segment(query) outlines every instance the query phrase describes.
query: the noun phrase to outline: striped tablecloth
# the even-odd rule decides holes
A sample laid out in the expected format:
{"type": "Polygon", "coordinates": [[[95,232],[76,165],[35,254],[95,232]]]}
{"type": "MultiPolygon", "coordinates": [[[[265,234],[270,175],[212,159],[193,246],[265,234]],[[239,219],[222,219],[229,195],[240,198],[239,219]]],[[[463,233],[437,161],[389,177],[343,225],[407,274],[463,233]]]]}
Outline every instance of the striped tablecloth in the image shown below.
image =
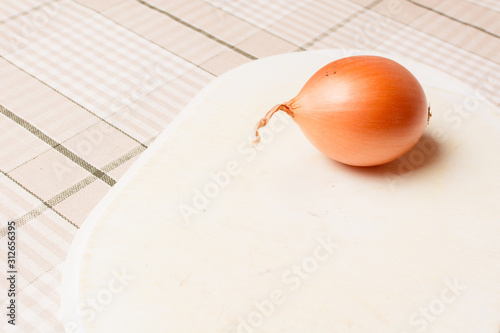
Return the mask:
{"type": "Polygon", "coordinates": [[[214,78],[237,66],[265,56],[287,52],[331,48],[343,48],[348,56],[351,49],[375,50],[405,56],[447,72],[470,85],[496,105],[500,106],[500,0],[144,0],[2,0],[0,7],[0,235],[1,261],[0,297],[4,314],[9,287],[7,254],[9,221],[16,224],[17,315],[15,328],[8,324],[6,313],[1,316],[0,331],[39,332],[63,332],[60,304],[61,277],[70,244],[90,211],[196,94],[214,78]]]}

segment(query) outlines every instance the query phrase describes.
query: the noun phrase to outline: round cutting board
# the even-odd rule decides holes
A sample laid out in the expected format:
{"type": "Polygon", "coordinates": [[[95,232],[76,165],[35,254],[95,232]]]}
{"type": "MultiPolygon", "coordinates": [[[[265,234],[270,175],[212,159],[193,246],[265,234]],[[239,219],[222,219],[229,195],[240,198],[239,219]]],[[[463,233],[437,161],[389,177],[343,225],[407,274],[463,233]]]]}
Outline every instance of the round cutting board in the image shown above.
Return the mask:
{"type": "Polygon", "coordinates": [[[386,55],[407,67],[421,81],[434,113],[421,141],[403,157],[386,165],[367,168],[350,167],[331,160],[319,153],[286,115],[279,115],[263,130],[261,145],[252,147],[255,123],[273,106],[294,97],[314,71],[334,60],[357,52],[333,50],[285,54],[258,60],[230,71],[209,84],[151,146],[90,215],[75,240],[69,256],[64,281],[63,306],[67,332],[277,333],[314,332],[360,333],[365,332],[410,332],[498,333],[500,329],[500,131],[500,112],[473,90],[441,72],[406,59],[386,55]]]}

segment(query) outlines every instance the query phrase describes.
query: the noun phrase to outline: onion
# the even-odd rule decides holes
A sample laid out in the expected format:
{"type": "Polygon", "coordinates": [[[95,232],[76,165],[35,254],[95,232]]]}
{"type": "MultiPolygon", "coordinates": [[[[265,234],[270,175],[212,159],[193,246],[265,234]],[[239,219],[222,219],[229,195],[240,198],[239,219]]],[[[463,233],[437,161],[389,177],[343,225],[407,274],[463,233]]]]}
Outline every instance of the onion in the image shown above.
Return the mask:
{"type": "Polygon", "coordinates": [[[255,145],[260,141],[259,129],[266,125],[271,117],[278,111],[283,111],[293,118],[307,138],[319,151],[332,159],[352,166],[370,166],[383,164],[394,160],[403,155],[415,145],[422,135],[431,115],[424,91],[417,79],[403,66],[392,60],[377,56],[354,56],[333,61],[316,72],[306,83],[297,96],[285,103],[276,105],[257,123],[255,145]]]}

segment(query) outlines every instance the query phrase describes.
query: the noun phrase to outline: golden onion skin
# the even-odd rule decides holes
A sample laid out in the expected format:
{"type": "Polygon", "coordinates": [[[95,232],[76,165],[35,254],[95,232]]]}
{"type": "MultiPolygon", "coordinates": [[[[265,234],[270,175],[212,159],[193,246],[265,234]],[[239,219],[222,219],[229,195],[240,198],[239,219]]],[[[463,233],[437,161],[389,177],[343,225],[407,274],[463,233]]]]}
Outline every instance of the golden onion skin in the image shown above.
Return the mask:
{"type": "Polygon", "coordinates": [[[423,88],[415,77],[403,66],[392,60],[377,56],[354,56],[341,59],[330,63],[319,70],[309,79],[296,97],[278,107],[292,116],[310,142],[325,155],[337,161],[354,166],[370,166],[383,164],[395,160],[411,149],[420,139],[430,116],[427,100],[423,88]]]}

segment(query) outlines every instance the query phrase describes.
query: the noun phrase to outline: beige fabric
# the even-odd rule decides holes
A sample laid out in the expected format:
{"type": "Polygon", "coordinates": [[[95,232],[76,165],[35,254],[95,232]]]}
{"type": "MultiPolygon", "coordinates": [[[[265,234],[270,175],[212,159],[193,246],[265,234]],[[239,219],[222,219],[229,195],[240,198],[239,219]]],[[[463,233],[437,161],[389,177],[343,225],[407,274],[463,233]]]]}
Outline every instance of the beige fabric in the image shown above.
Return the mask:
{"type": "MultiPolygon", "coordinates": [[[[445,71],[470,85],[500,107],[500,8],[496,0],[337,0],[261,0],[249,1],[227,0],[78,0],[3,0],[0,9],[0,245],[3,254],[7,247],[6,230],[8,221],[17,221],[18,314],[17,331],[22,332],[62,332],[59,291],[62,271],[71,241],[91,210],[155,138],[208,82],[230,69],[258,58],[284,52],[330,48],[375,50],[405,56],[445,71]]],[[[3,277],[0,281],[0,298],[6,299],[8,285],[3,277]]],[[[6,257],[0,259],[0,272],[7,273],[6,257]]],[[[0,322],[0,332],[8,329],[5,316],[0,322]]]]}

